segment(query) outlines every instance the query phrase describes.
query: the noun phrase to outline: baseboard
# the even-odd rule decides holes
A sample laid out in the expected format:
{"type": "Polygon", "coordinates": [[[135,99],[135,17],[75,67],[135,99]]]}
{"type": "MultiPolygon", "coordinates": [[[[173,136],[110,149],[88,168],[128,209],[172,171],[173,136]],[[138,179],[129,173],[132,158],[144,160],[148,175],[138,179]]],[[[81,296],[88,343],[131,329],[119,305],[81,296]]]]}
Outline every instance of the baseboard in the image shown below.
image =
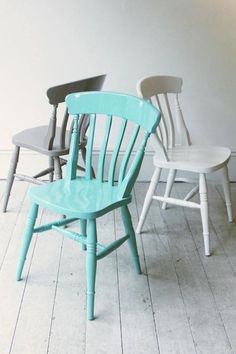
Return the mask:
{"type": "MultiPolygon", "coordinates": [[[[22,149],[17,169],[18,173],[33,175],[42,170],[46,168],[48,164],[48,157],[43,155],[26,150],[22,149]]],[[[147,151],[145,155],[138,179],[140,181],[150,181],[153,171],[153,166],[152,162],[153,152],[147,151]]],[[[11,157],[12,151],[10,150],[0,150],[0,179],[6,179],[11,157]]],[[[229,175],[232,182],[236,182],[236,148],[231,150],[232,152],[231,158],[229,162],[229,175]]],[[[213,181],[217,181],[219,179],[219,175],[217,172],[208,175],[208,179],[213,181]]],[[[182,174],[181,176],[193,178],[196,177],[196,174],[182,174]]],[[[99,154],[98,150],[95,155],[95,164],[99,154]]],[[[163,174],[161,179],[166,180],[166,174],[163,174]]]]}

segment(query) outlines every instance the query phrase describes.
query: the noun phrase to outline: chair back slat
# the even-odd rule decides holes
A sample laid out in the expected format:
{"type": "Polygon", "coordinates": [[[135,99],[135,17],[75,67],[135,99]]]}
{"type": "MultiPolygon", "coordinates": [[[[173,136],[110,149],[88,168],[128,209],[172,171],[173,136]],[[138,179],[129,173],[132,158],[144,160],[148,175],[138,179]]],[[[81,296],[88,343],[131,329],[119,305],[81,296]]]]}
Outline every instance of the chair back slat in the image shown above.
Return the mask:
{"type": "Polygon", "coordinates": [[[178,94],[176,94],[175,97],[175,104],[176,122],[176,126],[180,140],[181,145],[191,145],[191,140],[187,127],[186,127],[182,112],[179,102],[178,98],[178,94]]]}
{"type": "Polygon", "coordinates": [[[130,167],[126,175],[121,184],[119,189],[119,193],[121,197],[125,197],[129,195],[131,191],[139,173],[143,159],[145,151],[146,144],[150,134],[149,135],[146,131],[140,147],[137,151],[130,167]]]}
{"type": "Polygon", "coordinates": [[[97,174],[97,178],[102,182],[104,181],[104,170],[105,160],[108,142],[109,137],[112,123],[112,117],[111,115],[107,115],[106,119],[106,123],[103,141],[102,144],[100,151],[99,157],[97,174]]]}
{"type": "Polygon", "coordinates": [[[171,110],[169,101],[167,93],[164,93],[164,96],[167,110],[169,119],[168,118],[169,130],[169,143],[167,145],[168,148],[173,148],[175,145],[175,132],[173,118],[172,112],[171,110]]]}
{"type": "Polygon", "coordinates": [[[158,138],[159,138],[161,142],[163,142],[163,138],[162,131],[160,128],[160,123],[159,126],[157,128],[157,132],[158,138]]]}
{"type": "Polygon", "coordinates": [[[120,186],[125,176],[127,167],[129,162],[130,157],[138,135],[140,130],[140,126],[137,125],[134,129],[133,133],[128,145],[121,163],[119,175],[118,182],[118,183],[120,186]]]}
{"type": "Polygon", "coordinates": [[[122,142],[124,135],[127,123],[127,119],[123,119],[121,123],[120,129],[118,135],[117,133],[117,138],[116,142],[112,155],[109,168],[108,179],[109,184],[112,185],[114,184],[114,177],[116,168],[117,160],[122,142]]]}
{"type": "Polygon", "coordinates": [[[49,150],[52,150],[53,146],[53,142],[56,134],[57,118],[57,112],[58,106],[57,104],[53,104],[53,108],[51,117],[50,117],[47,133],[44,138],[44,143],[45,147],[49,150]]]}
{"type": "Polygon", "coordinates": [[[89,134],[87,144],[86,163],[85,161],[86,169],[86,178],[88,179],[92,179],[92,155],[94,139],[95,126],[96,120],[96,115],[91,113],[90,118],[89,134]]]}
{"type": "Polygon", "coordinates": [[[64,149],[66,144],[65,139],[66,131],[68,120],[69,115],[68,112],[67,108],[66,108],[63,119],[61,127],[60,143],[60,147],[63,149],[64,149]]]}
{"type": "Polygon", "coordinates": [[[74,119],[72,135],[70,146],[70,149],[69,158],[66,169],[66,177],[65,177],[67,181],[74,180],[76,177],[77,168],[78,154],[79,147],[78,140],[78,133],[79,135],[78,129],[78,125],[79,115],[77,114],[74,115],[74,119]]]}
{"type": "Polygon", "coordinates": [[[161,113],[162,118],[158,127],[159,129],[159,136],[165,147],[166,149],[169,143],[168,131],[165,117],[164,112],[162,108],[162,106],[158,95],[155,95],[155,100],[156,98],[157,105],[161,113]]]}

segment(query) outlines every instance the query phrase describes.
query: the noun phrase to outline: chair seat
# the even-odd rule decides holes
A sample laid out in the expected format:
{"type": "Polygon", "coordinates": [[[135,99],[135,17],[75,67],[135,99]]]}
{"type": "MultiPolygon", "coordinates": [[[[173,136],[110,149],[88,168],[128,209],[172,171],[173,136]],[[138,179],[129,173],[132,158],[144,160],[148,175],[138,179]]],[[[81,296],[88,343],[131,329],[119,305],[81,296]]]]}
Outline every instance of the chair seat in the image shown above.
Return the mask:
{"type": "Polygon", "coordinates": [[[33,150],[39,152],[48,156],[55,156],[64,155],[68,154],[69,150],[69,140],[70,134],[67,130],[66,135],[66,147],[63,149],[60,148],[60,138],[61,128],[57,127],[56,129],[56,133],[53,144],[53,149],[49,151],[45,144],[45,137],[47,134],[48,126],[39,126],[33,128],[27,129],[20,132],[13,136],[12,141],[14,145],[22,147],[33,150]]]}
{"type": "Polygon", "coordinates": [[[226,164],[230,157],[231,153],[230,149],[224,147],[212,146],[205,146],[192,145],[186,146],[176,147],[167,151],[168,155],[169,161],[160,160],[158,154],[155,154],[153,160],[156,167],[172,169],[189,171],[193,172],[202,173],[207,173],[215,171],[221,168],[226,164]]]}
{"type": "Polygon", "coordinates": [[[47,184],[36,187],[32,187],[29,192],[31,200],[40,206],[71,217],[77,217],[81,219],[92,219],[101,216],[109,211],[121,206],[126,205],[131,202],[131,196],[124,198],[120,198],[118,194],[119,190],[117,186],[112,186],[105,182],[102,183],[96,180],[86,180],[85,177],[77,177],[76,179],[71,181],[67,185],[65,180],[60,180],[47,184]]]}

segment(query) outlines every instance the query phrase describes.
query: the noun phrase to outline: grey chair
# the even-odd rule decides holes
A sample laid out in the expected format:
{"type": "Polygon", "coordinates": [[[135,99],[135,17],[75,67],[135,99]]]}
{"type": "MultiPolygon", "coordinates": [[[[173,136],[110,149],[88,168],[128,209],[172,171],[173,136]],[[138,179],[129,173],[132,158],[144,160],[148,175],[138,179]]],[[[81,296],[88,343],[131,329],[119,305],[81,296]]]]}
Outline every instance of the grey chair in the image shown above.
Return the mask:
{"type": "MultiPolygon", "coordinates": [[[[53,181],[55,172],[55,179],[59,179],[62,178],[62,172],[61,168],[67,161],[60,156],[68,155],[71,135],[72,127],[68,127],[68,113],[66,108],[66,110],[60,126],[57,123],[58,105],[65,102],[65,98],[69,93],[88,91],[96,91],[101,89],[105,79],[106,75],[101,75],[52,87],[47,90],[47,95],[49,102],[53,107],[52,115],[48,125],[44,126],[39,126],[21,131],[12,137],[12,141],[15,146],[10,164],[2,207],[2,211],[6,213],[9,198],[14,180],[15,177],[37,184],[45,183],[41,180],[38,180],[38,178],[49,174],[49,180],[53,181]],[[20,174],[16,174],[17,165],[20,153],[20,148],[26,148],[48,156],[49,158],[49,167],[38,173],[32,177],[20,174]]],[[[79,125],[79,143],[81,147],[82,156],[85,162],[86,150],[86,133],[89,123],[89,119],[87,116],[83,116],[80,120],[79,125]]],[[[83,167],[79,166],[77,167],[83,170],[83,167]]]]}

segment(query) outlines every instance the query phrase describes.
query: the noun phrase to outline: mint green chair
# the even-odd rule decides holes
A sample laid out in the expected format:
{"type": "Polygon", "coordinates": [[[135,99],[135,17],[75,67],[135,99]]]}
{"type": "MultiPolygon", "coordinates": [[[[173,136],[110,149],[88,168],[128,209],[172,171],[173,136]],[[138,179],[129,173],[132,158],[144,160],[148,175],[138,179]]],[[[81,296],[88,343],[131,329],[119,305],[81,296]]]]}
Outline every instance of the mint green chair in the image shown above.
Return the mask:
{"type": "Polygon", "coordinates": [[[120,93],[104,92],[82,92],[68,95],[66,99],[69,114],[74,116],[74,124],[70,148],[70,155],[65,176],[63,179],[43,185],[31,188],[29,194],[32,204],[23,238],[23,243],[16,278],[20,280],[24,264],[33,233],[43,232],[52,229],[82,244],[83,248],[86,252],[87,296],[87,318],[90,320],[94,319],[94,305],[95,283],[97,261],[101,259],[119,247],[127,240],[131,251],[136,272],[141,273],[134,230],[132,225],[131,216],[127,206],[131,201],[131,191],[140,169],[147,141],[151,133],[155,132],[160,119],[160,113],[154,106],[140,98],[120,93]],[[105,246],[97,242],[96,219],[116,208],[120,208],[126,235],[105,246]],[[78,140],[78,121],[83,114],[90,114],[90,123],[87,142],[86,167],[85,175],[81,177],[76,176],[79,149],[78,140]],[[35,227],[36,220],[39,206],[57,213],[66,217],[41,226],[35,227]],[[96,178],[94,178],[92,169],[93,147],[97,147],[95,143],[97,138],[100,142],[100,151],[97,165],[96,178]],[[112,141],[114,148],[110,159],[106,156],[109,138],[112,140],[111,133],[114,123],[119,126],[119,130],[115,132],[115,142],[112,141]],[[81,232],[77,233],[63,226],[80,219],[81,227],[81,232]],[[118,160],[121,148],[124,144],[125,152],[118,160]],[[131,154],[138,142],[140,142],[135,154],[131,154]]]}

